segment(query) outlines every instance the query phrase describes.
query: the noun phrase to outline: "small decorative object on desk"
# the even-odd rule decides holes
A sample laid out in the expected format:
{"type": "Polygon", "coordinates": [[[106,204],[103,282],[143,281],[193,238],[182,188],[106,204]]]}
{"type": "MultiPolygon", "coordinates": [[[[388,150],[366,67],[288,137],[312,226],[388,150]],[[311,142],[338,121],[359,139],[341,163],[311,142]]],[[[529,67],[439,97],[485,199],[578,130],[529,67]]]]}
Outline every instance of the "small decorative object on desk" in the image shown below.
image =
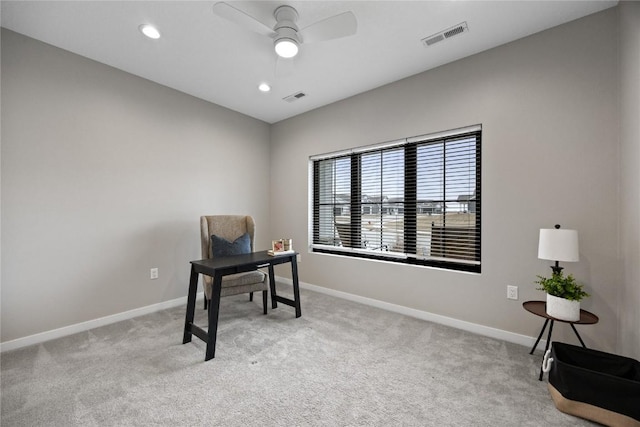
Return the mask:
{"type": "Polygon", "coordinates": [[[268,254],[274,256],[278,255],[291,254],[296,252],[293,249],[292,243],[292,239],[285,238],[285,239],[272,240],[272,249],[268,251],[268,254]]]}
{"type": "Polygon", "coordinates": [[[284,244],[283,239],[279,239],[277,240],[273,240],[272,243],[272,249],[270,249],[274,252],[280,252],[284,250],[284,244]]]}

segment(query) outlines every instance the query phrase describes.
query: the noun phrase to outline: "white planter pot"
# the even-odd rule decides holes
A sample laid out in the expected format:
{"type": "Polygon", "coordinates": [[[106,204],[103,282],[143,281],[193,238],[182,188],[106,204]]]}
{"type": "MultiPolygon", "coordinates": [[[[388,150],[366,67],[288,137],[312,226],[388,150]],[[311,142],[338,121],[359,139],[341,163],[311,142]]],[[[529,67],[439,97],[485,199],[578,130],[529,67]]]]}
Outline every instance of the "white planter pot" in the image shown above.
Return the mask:
{"type": "Polygon", "coordinates": [[[578,321],[580,318],[580,302],[557,297],[549,294],[547,294],[546,314],[560,320],[571,321],[578,321]]]}

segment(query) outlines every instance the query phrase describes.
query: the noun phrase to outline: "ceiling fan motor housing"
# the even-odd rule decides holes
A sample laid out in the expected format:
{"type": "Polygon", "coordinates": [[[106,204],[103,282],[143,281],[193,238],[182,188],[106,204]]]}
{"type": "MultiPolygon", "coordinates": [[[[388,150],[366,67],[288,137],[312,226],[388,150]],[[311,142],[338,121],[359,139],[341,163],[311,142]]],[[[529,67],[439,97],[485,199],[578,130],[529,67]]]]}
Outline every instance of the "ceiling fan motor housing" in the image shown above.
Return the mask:
{"type": "Polygon", "coordinates": [[[273,30],[278,34],[275,37],[275,44],[284,39],[287,39],[292,41],[297,44],[302,43],[298,34],[299,29],[296,24],[299,15],[295,9],[290,6],[284,5],[277,8],[274,12],[274,16],[277,21],[273,30]]]}

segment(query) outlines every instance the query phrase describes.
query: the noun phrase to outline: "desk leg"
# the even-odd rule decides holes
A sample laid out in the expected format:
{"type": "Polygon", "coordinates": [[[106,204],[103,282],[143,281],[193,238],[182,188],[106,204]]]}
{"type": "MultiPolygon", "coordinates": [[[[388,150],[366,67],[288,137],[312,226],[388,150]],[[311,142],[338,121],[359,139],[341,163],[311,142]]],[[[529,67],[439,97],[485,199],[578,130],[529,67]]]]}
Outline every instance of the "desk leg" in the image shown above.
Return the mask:
{"type": "Polygon", "coordinates": [[[191,326],[194,320],[195,307],[196,293],[197,291],[198,273],[196,273],[194,267],[192,266],[191,270],[186,314],[183,340],[183,344],[190,342],[192,337],[191,326]]]}
{"type": "MultiPolygon", "coordinates": [[[[544,353],[545,355],[551,343],[551,339],[554,322],[552,319],[549,328],[549,330],[544,353]]],[[[542,381],[543,374],[542,363],[541,363],[539,379],[539,381],[542,381]]],[[[544,354],[543,356],[544,359],[544,354]]]]}
{"type": "Polygon", "coordinates": [[[263,292],[262,290],[263,304],[263,314],[266,315],[267,313],[267,292],[265,289],[263,292]]]}
{"type": "Polygon", "coordinates": [[[276,294],[276,288],[275,277],[274,268],[272,264],[271,263],[268,267],[269,280],[271,297],[272,305],[272,309],[278,308],[277,307],[276,294]]]}
{"type": "Polygon", "coordinates": [[[218,322],[221,293],[221,288],[222,276],[218,274],[214,277],[212,292],[212,297],[209,302],[208,313],[208,339],[207,343],[205,361],[207,361],[215,357],[215,349],[216,343],[218,322]]]}
{"type": "Polygon", "coordinates": [[[549,321],[549,319],[547,318],[539,335],[534,345],[529,354],[533,354],[538,344],[541,339],[542,335],[543,335],[549,321]]]}
{"type": "Polygon", "coordinates": [[[570,323],[570,324],[572,328],[579,340],[583,348],[587,348],[579,334],[575,327],[573,323],[570,323]]]}
{"type": "Polygon", "coordinates": [[[301,306],[300,299],[299,284],[297,266],[297,256],[293,255],[291,258],[291,262],[292,276],[294,296],[296,317],[297,318],[301,317],[301,306]]]}

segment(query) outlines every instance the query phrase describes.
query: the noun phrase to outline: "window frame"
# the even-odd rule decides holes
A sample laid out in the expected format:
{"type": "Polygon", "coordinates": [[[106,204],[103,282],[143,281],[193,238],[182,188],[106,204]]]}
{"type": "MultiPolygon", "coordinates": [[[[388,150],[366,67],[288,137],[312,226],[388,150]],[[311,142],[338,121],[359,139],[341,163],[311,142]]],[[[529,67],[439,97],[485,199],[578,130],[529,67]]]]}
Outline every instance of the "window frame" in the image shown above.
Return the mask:
{"type": "MultiPolygon", "coordinates": [[[[311,156],[309,162],[309,251],[316,253],[321,253],[421,266],[433,267],[451,270],[481,273],[481,216],[482,198],[481,171],[482,125],[475,125],[441,132],[423,135],[335,152],[311,156]],[[360,231],[362,227],[362,204],[361,163],[363,154],[388,151],[399,147],[403,148],[404,165],[403,210],[402,214],[403,222],[404,252],[396,252],[374,251],[357,247],[343,247],[332,244],[320,244],[320,199],[321,193],[319,180],[315,178],[320,176],[320,162],[324,160],[346,158],[350,159],[350,194],[349,213],[351,234],[349,239],[361,242],[360,231]],[[474,204],[475,208],[474,249],[475,259],[466,261],[445,257],[423,256],[416,254],[418,230],[417,220],[420,201],[417,188],[418,164],[417,151],[419,146],[442,141],[445,148],[448,141],[457,140],[464,137],[475,137],[475,179],[474,204]],[[407,173],[413,167],[415,174],[407,173]],[[409,252],[408,247],[414,252],[409,252]]],[[[446,205],[447,201],[445,193],[447,186],[443,182],[443,219],[447,214],[446,205]]],[[[447,166],[447,156],[443,154],[442,164],[445,171],[447,166]]],[[[333,218],[334,224],[336,215],[334,210],[333,218]]]]}

